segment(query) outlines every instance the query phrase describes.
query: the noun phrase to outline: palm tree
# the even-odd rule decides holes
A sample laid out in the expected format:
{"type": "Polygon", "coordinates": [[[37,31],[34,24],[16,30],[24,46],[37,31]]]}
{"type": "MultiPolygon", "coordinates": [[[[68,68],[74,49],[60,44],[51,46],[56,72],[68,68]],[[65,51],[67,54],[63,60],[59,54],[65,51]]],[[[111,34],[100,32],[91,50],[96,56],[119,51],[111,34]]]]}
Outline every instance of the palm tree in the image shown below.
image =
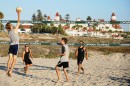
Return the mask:
{"type": "Polygon", "coordinates": [[[65,17],[65,18],[68,22],[70,18],[70,14],[66,14],[65,17]]]}
{"type": "MultiPolygon", "coordinates": [[[[91,16],[88,16],[86,20],[89,21],[93,20],[92,19],[91,16]]],[[[88,23],[88,27],[92,26],[90,24],[90,23],[88,23]]]]}
{"type": "Polygon", "coordinates": [[[43,19],[42,13],[41,10],[37,10],[38,16],[37,14],[37,19],[38,21],[42,21],[43,19]]]}
{"type": "Polygon", "coordinates": [[[60,20],[62,20],[62,15],[60,15],[60,20]]]}
{"type": "MultiPolygon", "coordinates": [[[[4,15],[1,11],[0,13],[0,19],[3,19],[4,17],[4,15]]],[[[3,26],[2,22],[1,24],[0,22],[0,30],[2,30],[3,26]]]]}
{"type": "Polygon", "coordinates": [[[35,14],[35,12],[32,16],[32,20],[35,21],[37,20],[37,18],[35,14]]]}
{"type": "Polygon", "coordinates": [[[47,20],[47,16],[48,15],[44,14],[45,22],[47,20]]]}
{"type": "Polygon", "coordinates": [[[92,20],[91,16],[88,16],[87,19],[87,21],[91,21],[92,20]]]}

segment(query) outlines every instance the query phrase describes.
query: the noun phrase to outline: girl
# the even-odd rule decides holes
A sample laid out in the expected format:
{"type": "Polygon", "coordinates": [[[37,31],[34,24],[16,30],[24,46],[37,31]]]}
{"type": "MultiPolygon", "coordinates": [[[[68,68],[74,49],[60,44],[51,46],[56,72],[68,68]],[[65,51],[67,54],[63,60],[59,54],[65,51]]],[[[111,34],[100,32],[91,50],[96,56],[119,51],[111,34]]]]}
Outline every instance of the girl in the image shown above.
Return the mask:
{"type": "Polygon", "coordinates": [[[84,74],[84,69],[82,65],[83,59],[84,61],[84,56],[86,56],[86,61],[88,58],[88,56],[86,48],[82,45],[84,45],[84,42],[82,41],[78,42],[80,43],[80,45],[76,51],[75,55],[77,59],[78,71],[77,75],[79,75],[80,71],[80,68],[83,72],[84,74]]]}
{"type": "Polygon", "coordinates": [[[26,66],[24,68],[25,73],[27,73],[27,69],[28,70],[31,65],[32,67],[32,60],[31,62],[30,57],[33,59],[32,53],[28,45],[25,45],[25,50],[24,50],[22,55],[22,59],[26,66]]]}

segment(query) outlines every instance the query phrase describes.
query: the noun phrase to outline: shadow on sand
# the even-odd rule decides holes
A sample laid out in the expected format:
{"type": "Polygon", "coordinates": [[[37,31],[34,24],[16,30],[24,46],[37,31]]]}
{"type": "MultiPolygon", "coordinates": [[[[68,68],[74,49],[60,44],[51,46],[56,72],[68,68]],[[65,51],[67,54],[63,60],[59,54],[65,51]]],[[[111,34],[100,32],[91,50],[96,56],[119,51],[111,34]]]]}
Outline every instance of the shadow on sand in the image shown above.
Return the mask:
{"type": "Polygon", "coordinates": [[[0,70],[4,70],[4,71],[8,68],[5,66],[0,66],[0,70]]]}
{"type": "Polygon", "coordinates": [[[120,78],[116,77],[110,77],[112,76],[108,77],[112,80],[116,81],[121,83],[122,86],[124,83],[128,83],[130,86],[130,77],[128,77],[124,76],[120,78]]]}
{"type": "Polygon", "coordinates": [[[53,67],[44,66],[36,65],[32,65],[32,66],[37,68],[31,69],[29,70],[55,70],[55,68],[53,67]]]}

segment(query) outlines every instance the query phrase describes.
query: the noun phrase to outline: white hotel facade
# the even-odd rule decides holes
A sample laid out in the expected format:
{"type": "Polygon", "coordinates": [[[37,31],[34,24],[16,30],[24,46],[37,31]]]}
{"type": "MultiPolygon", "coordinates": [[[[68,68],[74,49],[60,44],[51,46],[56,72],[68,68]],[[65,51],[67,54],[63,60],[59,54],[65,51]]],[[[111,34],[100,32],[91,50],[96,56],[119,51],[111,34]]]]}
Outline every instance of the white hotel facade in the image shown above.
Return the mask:
{"type": "MultiPolygon", "coordinates": [[[[86,24],[78,24],[79,26],[83,26],[78,28],[79,29],[73,28],[76,24],[74,23],[75,24],[71,24],[73,23],[69,24],[69,27],[66,27],[66,23],[62,23],[61,25],[65,31],[66,33],[67,34],[71,36],[85,36],[96,37],[111,38],[111,37],[113,38],[122,39],[122,38],[119,33],[122,32],[123,32],[123,30],[119,24],[101,24],[101,23],[96,26],[95,29],[90,25],[86,24]]],[[[49,15],[47,18],[47,20],[50,21],[60,21],[62,22],[66,20],[60,20],[60,16],[58,12],[57,12],[54,19],[51,19],[49,15]]],[[[114,12],[113,12],[111,16],[111,20],[109,21],[116,21],[116,16],[114,12]]],[[[103,22],[104,22],[104,19],[99,19],[96,21],[103,22]]],[[[77,18],[76,21],[81,21],[80,18],[77,18]]],[[[58,24],[54,24],[54,26],[58,26],[60,23],[58,24]]],[[[32,31],[30,30],[25,30],[28,31],[32,31]]]]}

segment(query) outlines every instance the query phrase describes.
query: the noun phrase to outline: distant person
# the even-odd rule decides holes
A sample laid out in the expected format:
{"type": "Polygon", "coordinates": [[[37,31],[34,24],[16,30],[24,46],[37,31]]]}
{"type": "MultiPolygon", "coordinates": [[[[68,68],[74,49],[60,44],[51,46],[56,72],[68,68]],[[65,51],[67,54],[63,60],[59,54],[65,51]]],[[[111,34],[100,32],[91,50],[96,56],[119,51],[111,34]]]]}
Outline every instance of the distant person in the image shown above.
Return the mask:
{"type": "Polygon", "coordinates": [[[24,67],[24,71],[26,74],[30,66],[32,66],[32,61],[30,60],[30,56],[33,60],[32,52],[29,47],[29,45],[25,45],[25,49],[22,54],[22,59],[24,64],[25,63],[26,66],[24,67]]]}
{"type": "Polygon", "coordinates": [[[7,72],[8,76],[12,76],[12,72],[14,68],[15,63],[16,65],[16,60],[18,52],[19,40],[18,29],[20,25],[20,16],[21,10],[16,10],[18,17],[18,21],[15,28],[14,28],[12,24],[8,22],[5,27],[6,27],[6,29],[8,32],[10,40],[9,54],[9,58],[7,64],[7,72]]]}
{"type": "Polygon", "coordinates": [[[82,70],[84,74],[84,69],[82,65],[82,63],[84,59],[85,56],[87,61],[88,57],[88,54],[86,49],[83,44],[85,43],[82,41],[78,42],[80,43],[80,45],[76,51],[75,55],[77,59],[78,71],[77,75],[79,75],[81,69],[82,70]]]}
{"type": "Polygon", "coordinates": [[[62,38],[60,42],[62,46],[61,51],[62,52],[57,55],[60,56],[60,60],[56,66],[57,67],[55,67],[58,78],[58,82],[60,79],[60,73],[58,67],[63,67],[63,70],[67,81],[69,81],[68,74],[66,70],[67,67],[68,69],[69,65],[69,48],[67,44],[66,46],[67,40],[67,38],[62,38]]]}

